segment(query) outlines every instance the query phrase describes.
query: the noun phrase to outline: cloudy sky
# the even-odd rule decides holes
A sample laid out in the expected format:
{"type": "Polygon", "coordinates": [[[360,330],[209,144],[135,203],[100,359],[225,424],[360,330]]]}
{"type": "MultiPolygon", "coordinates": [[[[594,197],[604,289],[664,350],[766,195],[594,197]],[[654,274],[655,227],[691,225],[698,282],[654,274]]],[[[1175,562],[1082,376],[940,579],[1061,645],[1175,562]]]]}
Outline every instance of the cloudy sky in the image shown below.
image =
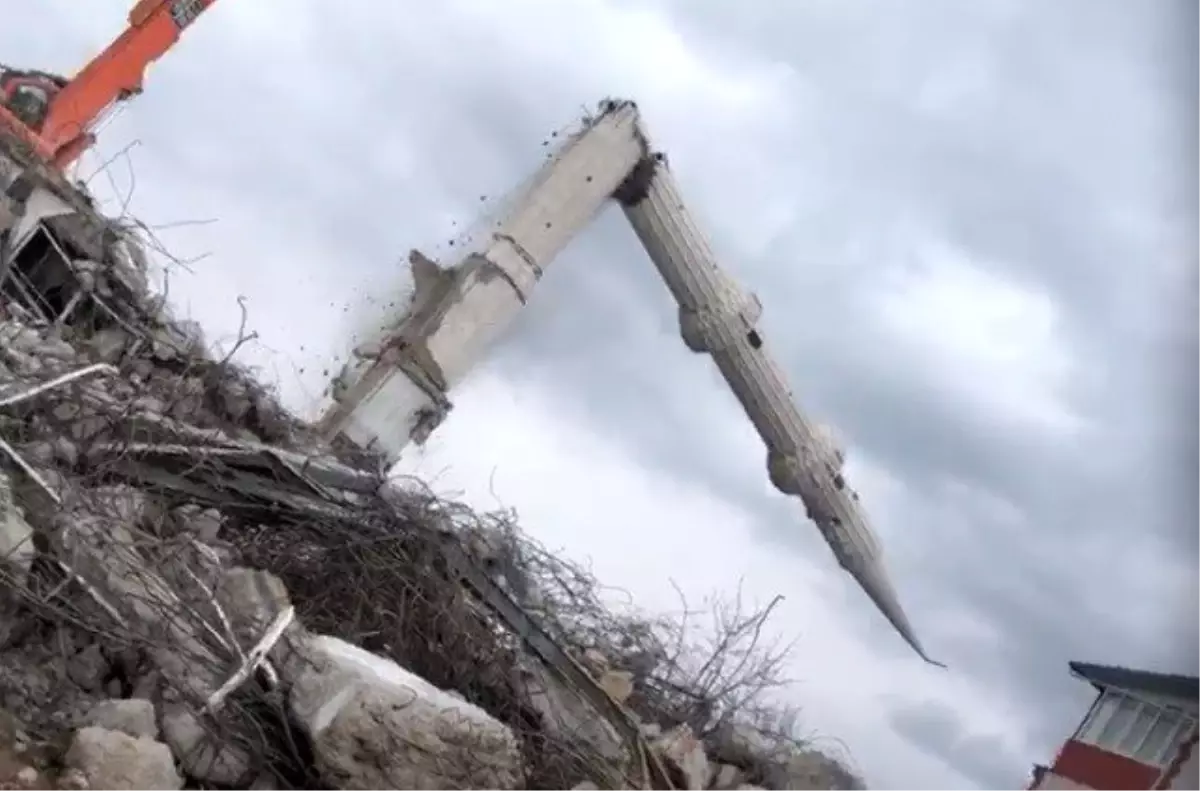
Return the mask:
{"type": "MultiPolygon", "coordinates": [[[[941,673],[916,661],[835,563],[798,506],[769,488],[758,438],[705,359],[688,353],[676,335],[674,306],[617,210],[604,215],[555,265],[514,332],[460,392],[453,417],[423,452],[406,461],[443,492],[517,508],[528,532],[582,560],[649,609],[675,607],[672,579],[693,599],[739,584],[760,600],[786,596],[774,628],[797,641],[794,694],[813,733],[843,744],[875,787],[1013,787],[1068,734],[1089,695],[1065,670],[1070,658],[1189,672],[1197,670],[1196,337],[1195,4],[1182,0],[908,0],[742,0],[525,0],[413,3],[224,0],[149,75],[145,94],[116,115],[80,169],[116,213],[125,201],[189,267],[174,267],[171,297],[219,342],[236,331],[242,294],[261,341],[248,355],[297,409],[310,409],[330,367],[373,307],[404,286],[403,256],[414,246],[450,262],[452,241],[539,163],[545,138],[606,94],[635,97],[729,270],[763,299],[765,334],[806,407],[847,438],[851,474],[880,532],[898,589],[929,650],[952,668],[941,673]]],[[[0,41],[6,62],[70,72],[119,30],[128,1],[49,0],[8,13],[0,41]]]]}

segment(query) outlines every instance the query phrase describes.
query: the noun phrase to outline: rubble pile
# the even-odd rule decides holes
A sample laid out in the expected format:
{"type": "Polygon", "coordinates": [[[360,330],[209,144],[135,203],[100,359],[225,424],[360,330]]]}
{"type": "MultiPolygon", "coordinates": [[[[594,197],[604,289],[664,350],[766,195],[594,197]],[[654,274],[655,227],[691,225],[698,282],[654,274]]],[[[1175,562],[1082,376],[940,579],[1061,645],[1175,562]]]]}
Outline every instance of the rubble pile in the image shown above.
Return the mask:
{"type": "MultiPolygon", "coordinates": [[[[596,600],[595,581],[534,545],[502,514],[478,516],[406,482],[389,480],[373,455],[316,437],[245,370],[210,352],[198,326],[173,320],[147,287],[145,255],[127,231],[101,218],[75,196],[75,212],[42,220],[39,227],[64,254],[56,264],[47,254],[35,265],[0,256],[0,788],[463,788],[670,787],[696,789],[861,787],[840,764],[789,738],[766,739],[722,692],[729,679],[708,660],[696,671],[669,645],[679,635],[648,620],[610,614],[596,600]]],[[[744,652],[727,673],[742,672],[744,652]]]]}

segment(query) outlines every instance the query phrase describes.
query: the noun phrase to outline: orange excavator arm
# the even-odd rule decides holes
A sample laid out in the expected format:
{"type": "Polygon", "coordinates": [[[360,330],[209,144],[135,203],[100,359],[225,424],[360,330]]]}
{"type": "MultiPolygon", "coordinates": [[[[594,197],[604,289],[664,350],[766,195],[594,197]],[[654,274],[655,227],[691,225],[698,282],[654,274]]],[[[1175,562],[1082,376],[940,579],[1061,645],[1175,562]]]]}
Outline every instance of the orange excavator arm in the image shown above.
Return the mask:
{"type": "Polygon", "coordinates": [[[113,104],[140,92],[146,67],[167,52],[178,40],[183,30],[217,0],[139,0],[129,15],[127,28],[119,37],[59,90],[51,100],[44,120],[39,130],[16,128],[23,125],[10,113],[0,108],[0,121],[27,139],[41,157],[61,171],[75,160],[95,141],[91,129],[102,113],[113,104]]]}

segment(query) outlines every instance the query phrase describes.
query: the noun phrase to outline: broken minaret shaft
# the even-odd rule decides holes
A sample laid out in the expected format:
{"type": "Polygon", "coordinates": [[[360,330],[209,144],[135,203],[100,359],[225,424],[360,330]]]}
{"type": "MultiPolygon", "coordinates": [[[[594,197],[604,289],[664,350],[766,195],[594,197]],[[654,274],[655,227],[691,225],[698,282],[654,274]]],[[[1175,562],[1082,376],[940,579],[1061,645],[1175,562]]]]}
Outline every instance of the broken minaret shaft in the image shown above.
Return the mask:
{"type": "Polygon", "coordinates": [[[629,102],[613,102],[565,142],[540,169],[526,188],[511,201],[482,248],[466,256],[453,269],[439,269],[418,252],[412,255],[414,287],[411,309],[400,325],[363,349],[363,363],[344,372],[333,385],[334,406],[324,414],[319,424],[325,434],[341,433],[359,445],[378,447],[393,462],[411,441],[421,442],[449,411],[448,392],[462,380],[521,311],[547,266],[595,217],[646,151],[637,127],[637,109],[629,102]]]}
{"type": "Polygon", "coordinates": [[[798,410],[784,374],[766,350],[758,324],[763,308],[755,295],[744,292],[720,270],[706,236],[692,220],[664,157],[656,154],[641,161],[616,195],[632,227],[679,307],[681,336],[691,351],[709,354],[767,447],[767,465],[771,483],[783,493],[800,498],[844,569],[853,575],[901,636],[928,661],[887,577],[876,540],[857,503],[857,495],[843,482],[841,452],[798,410]]]}
{"type": "Polygon", "coordinates": [[[663,155],[651,153],[634,103],[611,100],[539,170],[531,184],[512,203],[481,250],[467,255],[455,268],[443,271],[419,254],[413,254],[414,295],[410,311],[398,327],[360,352],[365,361],[335,385],[335,405],[321,420],[326,433],[342,433],[358,444],[379,446],[394,461],[409,441],[421,442],[449,411],[448,395],[524,307],[547,265],[596,215],[610,197],[616,199],[679,306],[682,337],[690,350],[709,353],[766,445],[770,479],[780,491],[800,498],[840,563],[859,582],[891,623],[921,656],[925,656],[887,578],[877,544],[854,493],[842,480],[842,453],[797,409],[783,373],[767,353],[757,324],[762,311],[757,298],[740,290],[718,267],[710,246],[689,215],[663,155]]]}

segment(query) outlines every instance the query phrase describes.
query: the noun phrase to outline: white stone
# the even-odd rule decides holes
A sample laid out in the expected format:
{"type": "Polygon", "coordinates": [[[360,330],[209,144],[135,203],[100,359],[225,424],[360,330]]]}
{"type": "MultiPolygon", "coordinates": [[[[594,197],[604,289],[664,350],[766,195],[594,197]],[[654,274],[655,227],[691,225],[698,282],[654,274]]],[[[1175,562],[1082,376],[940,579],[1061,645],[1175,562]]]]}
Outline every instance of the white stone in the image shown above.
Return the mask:
{"type": "Polygon", "coordinates": [[[120,358],[129,344],[130,340],[129,334],[119,328],[106,328],[99,331],[88,340],[87,345],[94,357],[103,362],[114,363],[120,358]]]}
{"type": "Polygon", "coordinates": [[[522,778],[520,751],[511,730],[480,709],[441,690],[395,664],[338,639],[313,635],[298,642],[303,661],[288,664],[289,672],[296,672],[290,696],[291,712],[307,730],[313,744],[318,770],[327,786],[348,789],[457,787],[506,789],[517,788],[522,778]]]}
{"type": "Polygon", "coordinates": [[[621,761],[625,755],[625,743],[608,719],[597,716],[591,706],[577,693],[540,665],[531,663],[518,670],[520,688],[532,707],[539,715],[542,727],[562,739],[581,743],[610,761],[621,761]]]}
{"type": "Polygon", "coordinates": [[[57,779],[57,786],[60,791],[85,791],[91,787],[85,774],[78,769],[73,768],[69,768],[60,773],[57,779]]]}
{"type": "Polygon", "coordinates": [[[634,687],[632,674],[628,671],[618,670],[609,670],[600,677],[599,683],[609,696],[619,703],[624,703],[632,694],[634,687]]]}
{"type": "Polygon", "coordinates": [[[219,785],[242,787],[250,777],[253,768],[250,754],[239,746],[222,740],[206,728],[191,712],[177,707],[165,713],[162,720],[163,736],[187,774],[196,779],[219,785]]]}
{"type": "Polygon", "coordinates": [[[184,782],[176,770],[171,752],[166,745],[150,739],[132,737],[127,734],[96,727],[85,727],[77,732],[64,758],[66,768],[77,770],[83,774],[90,788],[139,790],[144,789],[160,789],[168,791],[177,791],[182,788],[184,782]]]}
{"type": "Polygon", "coordinates": [[[111,699],[102,701],[91,709],[86,719],[87,725],[125,733],[133,737],[158,738],[158,729],[154,706],[149,700],[133,699],[111,699]]]}
{"type": "Polygon", "coordinates": [[[692,791],[698,791],[706,787],[711,773],[709,762],[702,743],[696,737],[690,727],[685,724],[673,728],[665,733],[653,744],[663,757],[678,769],[685,779],[685,787],[692,791]]]}
{"type": "Polygon", "coordinates": [[[727,764],[720,764],[714,770],[712,779],[710,780],[709,787],[720,791],[726,791],[739,788],[744,775],[743,771],[737,767],[727,764]]]}
{"type": "Polygon", "coordinates": [[[11,577],[16,584],[23,586],[36,553],[33,541],[33,530],[17,507],[12,495],[11,480],[4,471],[0,469],[0,573],[11,577]]]}

